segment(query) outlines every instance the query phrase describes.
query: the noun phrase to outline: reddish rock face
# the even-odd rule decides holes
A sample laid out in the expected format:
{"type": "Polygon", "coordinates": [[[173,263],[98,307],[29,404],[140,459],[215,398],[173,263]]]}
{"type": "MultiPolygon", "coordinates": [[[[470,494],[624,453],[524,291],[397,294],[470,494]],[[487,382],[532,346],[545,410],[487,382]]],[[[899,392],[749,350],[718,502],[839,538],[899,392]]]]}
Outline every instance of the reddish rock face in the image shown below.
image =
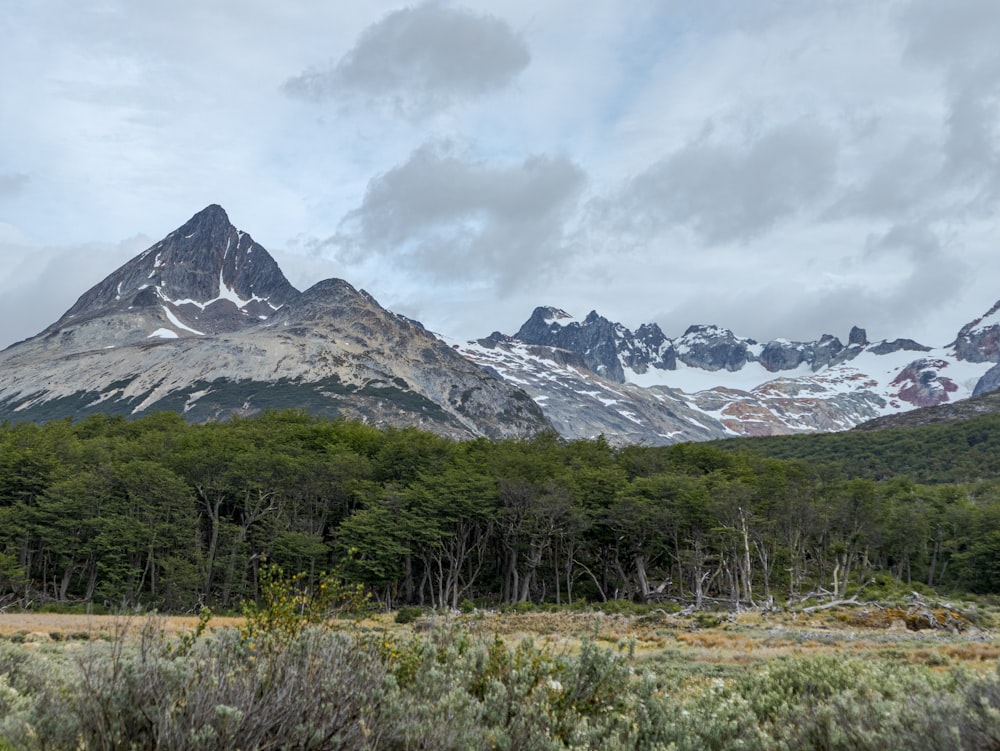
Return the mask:
{"type": "Polygon", "coordinates": [[[938,373],[949,365],[944,360],[925,358],[915,361],[901,371],[891,384],[900,387],[898,394],[900,399],[917,407],[925,407],[934,406],[949,401],[949,394],[957,391],[958,387],[952,380],[938,373]]]}

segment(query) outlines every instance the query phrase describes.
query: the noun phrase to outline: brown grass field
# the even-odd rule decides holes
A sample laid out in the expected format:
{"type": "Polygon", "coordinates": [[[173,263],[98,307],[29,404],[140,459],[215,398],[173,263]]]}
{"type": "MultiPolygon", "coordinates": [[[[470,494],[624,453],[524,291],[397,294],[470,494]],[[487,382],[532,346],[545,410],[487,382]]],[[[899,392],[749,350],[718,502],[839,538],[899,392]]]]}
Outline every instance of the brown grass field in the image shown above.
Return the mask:
{"type": "MultiPolygon", "coordinates": [[[[136,630],[149,617],[143,615],[129,616],[58,614],[50,613],[17,612],[13,613],[0,613],[0,637],[10,638],[14,636],[22,637],[25,642],[38,642],[62,640],[72,636],[81,639],[88,635],[92,638],[106,638],[122,632],[136,630]]],[[[157,616],[167,633],[178,634],[194,631],[198,623],[198,616],[157,616]]],[[[209,625],[214,628],[239,625],[243,618],[233,618],[213,617],[209,625]]]]}
{"type": "Polygon", "coordinates": [[[896,660],[944,667],[962,665],[978,670],[993,669],[1000,654],[1000,635],[992,629],[967,624],[962,630],[935,628],[912,630],[900,619],[887,622],[849,608],[808,615],[788,613],[762,615],[758,612],[692,617],[662,615],[628,616],[595,614],[539,613],[469,616],[469,629],[485,634],[499,633],[507,638],[529,637],[558,649],[571,649],[586,637],[613,648],[632,649],[639,660],[680,662],[695,670],[699,664],[709,668],[714,665],[754,664],[781,657],[850,653],[856,655],[862,653],[878,659],[896,660]]]}
{"type": "MultiPolygon", "coordinates": [[[[752,665],[776,658],[828,654],[848,654],[941,667],[965,666],[975,670],[993,669],[1000,658],[1000,634],[990,625],[975,625],[963,619],[961,627],[916,629],[902,618],[886,618],[887,609],[841,608],[811,614],[750,612],[674,616],[659,612],[641,616],[579,612],[538,612],[521,614],[484,612],[447,616],[427,615],[408,625],[395,624],[392,613],[376,614],[361,620],[333,620],[330,627],[392,633],[395,638],[426,631],[437,623],[455,623],[471,634],[487,638],[497,635],[512,643],[527,637],[557,652],[574,652],[585,638],[604,646],[633,652],[637,660],[675,663],[692,672],[730,665],[752,665]]],[[[73,615],[29,613],[0,613],[0,638],[31,645],[59,641],[115,638],[119,634],[137,634],[150,616],[73,615]]],[[[168,634],[192,633],[199,620],[194,616],[154,616],[168,634]]],[[[232,617],[212,617],[208,629],[238,627],[244,619],[232,617]]]]}

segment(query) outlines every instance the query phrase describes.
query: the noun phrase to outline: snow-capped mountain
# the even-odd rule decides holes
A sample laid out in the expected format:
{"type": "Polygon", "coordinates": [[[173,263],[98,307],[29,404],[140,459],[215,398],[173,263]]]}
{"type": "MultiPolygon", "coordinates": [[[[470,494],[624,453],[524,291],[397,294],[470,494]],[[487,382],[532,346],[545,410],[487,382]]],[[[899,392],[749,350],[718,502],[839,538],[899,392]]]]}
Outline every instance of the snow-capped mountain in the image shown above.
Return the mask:
{"type": "Polygon", "coordinates": [[[63,316],[39,335],[62,352],[87,350],[96,345],[118,347],[152,340],[202,337],[237,331],[265,320],[300,294],[287,280],[271,256],[247,234],[232,227],[222,207],[213,204],[192,217],[187,223],[130,261],[81,296],[63,316]]]}
{"type": "Polygon", "coordinates": [[[134,416],[168,408],[197,421],[276,408],[300,408],[316,414],[343,415],[381,425],[414,425],[457,438],[525,436],[551,428],[538,407],[521,391],[462,358],[416,322],[385,310],[368,294],[341,280],[326,280],[301,293],[289,284],[267,251],[233,226],[220,206],[209,206],[168,236],[108,276],[85,294],[57,321],[39,334],[0,352],[0,419],[39,420],[101,412],[134,416]]]}
{"type": "Polygon", "coordinates": [[[761,343],[717,326],[692,326],[676,339],[667,338],[656,324],[643,324],[636,333],[593,312],[581,320],[555,307],[539,307],[513,337],[497,333],[473,343],[452,343],[462,354],[523,387],[539,404],[560,432],[572,438],[604,434],[610,441],[658,444],[741,435],[762,435],[843,430],[882,416],[963,399],[1000,383],[1000,365],[991,370],[1000,353],[1000,304],[962,330],[953,344],[933,349],[909,339],[869,342],[865,330],[854,326],[845,344],[829,333],[810,343],[780,339],[761,343]]]}

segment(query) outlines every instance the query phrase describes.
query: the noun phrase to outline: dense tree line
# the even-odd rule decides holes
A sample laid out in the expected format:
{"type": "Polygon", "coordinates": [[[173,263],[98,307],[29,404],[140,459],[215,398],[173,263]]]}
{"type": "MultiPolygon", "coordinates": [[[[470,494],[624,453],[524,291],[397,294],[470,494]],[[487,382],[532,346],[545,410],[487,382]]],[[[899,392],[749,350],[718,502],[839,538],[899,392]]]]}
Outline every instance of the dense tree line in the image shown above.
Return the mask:
{"type": "Polygon", "coordinates": [[[903,475],[919,483],[966,483],[1000,477],[1000,412],[993,412],[950,423],[941,423],[867,431],[856,430],[836,433],[758,437],[711,443],[722,450],[785,459],[799,459],[812,463],[836,464],[847,476],[884,480],[903,475]]]}
{"type": "Polygon", "coordinates": [[[222,423],[189,426],[179,415],[165,412],[135,421],[99,416],[76,422],[0,425],[0,605],[57,602],[190,610],[205,605],[224,610],[256,595],[263,561],[312,576],[335,569],[350,582],[363,584],[387,607],[407,603],[456,608],[465,600],[499,603],[669,599],[698,606],[717,600],[748,605],[795,599],[816,590],[843,597],[869,581],[1000,593],[1000,487],[995,481],[921,486],[902,476],[880,481],[850,476],[837,466],[735,453],[705,444],[614,448],[602,440],[566,442],[551,434],[528,440],[455,442],[415,429],[378,429],[355,422],[314,419],[293,411],[222,423]]]}

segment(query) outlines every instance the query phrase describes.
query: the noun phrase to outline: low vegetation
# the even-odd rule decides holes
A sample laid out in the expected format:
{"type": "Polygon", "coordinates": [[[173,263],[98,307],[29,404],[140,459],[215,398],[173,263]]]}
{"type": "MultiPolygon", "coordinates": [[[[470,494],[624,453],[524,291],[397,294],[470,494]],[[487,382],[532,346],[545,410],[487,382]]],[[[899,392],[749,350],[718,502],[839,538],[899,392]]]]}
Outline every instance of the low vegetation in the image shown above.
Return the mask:
{"type": "MultiPolygon", "coordinates": [[[[568,612],[444,615],[425,611],[409,625],[395,624],[389,616],[357,620],[316,618],[325,596],[300,596],[300,609],[289,609],[278,596],[240,625],[212,628],[207,612],[195,630],[177,635],[159,618],[120,620],[112,632],[84,639],[35,642],[0,638],[0,747],[56,751],[76,749],[610,749],[993,749],[1000,737],[1000,676],[996,669],[997,643],[982,630],[957,637],[900,630],[859,631],[843,622],[841,610],[795,619],[750,613],[685,616],[651,610],[644,615],[568,612]]],[[[301,592],[293,579],[275,575],[272,591],[301,592]]]]}

